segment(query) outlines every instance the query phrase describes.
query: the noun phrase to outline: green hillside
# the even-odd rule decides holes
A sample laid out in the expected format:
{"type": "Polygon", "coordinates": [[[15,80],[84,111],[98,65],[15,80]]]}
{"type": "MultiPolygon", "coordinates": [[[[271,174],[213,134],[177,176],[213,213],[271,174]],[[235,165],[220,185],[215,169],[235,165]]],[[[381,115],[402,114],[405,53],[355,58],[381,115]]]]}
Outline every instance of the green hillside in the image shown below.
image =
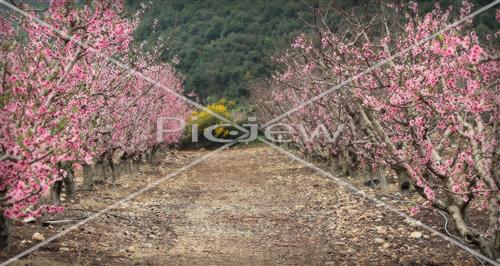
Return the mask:
{"type": "Polygon", "coordinates": [[[248,86],[251,81],[271,75],[273,69],[270,57],[277,49],[287,44],[304,27],[301,18],[305,7],[297,1],[239,1],[233,0],[201,1],[168,0],[170,1],[155,1],[136,34],[139,41],[146,40],[154,40],[161,36],[169,50],[164,51],[163,57],[167,60],[172,60],[176,55],[180,60],[178,68],[185,76],[186,91],[194,91],[200,96],[201,100],[206,101],[208,96],[236,98],[246,95],[248,86]],[[158,20],[158,28],[154,33],[150,30],[155,18],[158,20]]]}
{"type": "MultiPolygon", "coordinates": [[[[179,58],[178,70],[185,76],[185,93],[195,91],[201,102],[212,102],[222,97],[235,99],[246,96],[251,83],[271,75],[275,67],[271,57],[282,48],[288,45],[293,37],[300,33],[308,30],[306,21],[311,21],[311,7],[321,2],[323,6],[331,1],[317,0],[155,0],[145,2],[150,6],[136,34],[137,42],[148,41],[146,47],[151,46],[160,38],[166,47],[163,51],[162,58],[169,61],[179,58]],[[151,30],[156,19],[156,30],[151,30]]],[[[495,19],[495,9],[490,10],[474,19],[478,34],[486,33],[499,26],[495,19]]],[[[334,0],[335,5],[345,9],[353,8],[357,10],[375,14],[376,10],[365,10],[377,8],[378,4],[374,1],[367,5],[367,0],[350,0],[340,1],[334,0]]],[[[460,7],[461,0],[440,0],[442,8],[454,4],[456,13],[460,7]]],[[[433,0],[418,1],[422,12],[430,11],[434,4],[433,0]]],[[[329,20],[334,30],[341,28],[340,18],[330,16],[329,20]]],[[[473,10],[488,4],[489,0],[475,0],[473,10]]],[[[138,8],[140,1],[129,1],[128,5],[132,10],[138,8]]]]}

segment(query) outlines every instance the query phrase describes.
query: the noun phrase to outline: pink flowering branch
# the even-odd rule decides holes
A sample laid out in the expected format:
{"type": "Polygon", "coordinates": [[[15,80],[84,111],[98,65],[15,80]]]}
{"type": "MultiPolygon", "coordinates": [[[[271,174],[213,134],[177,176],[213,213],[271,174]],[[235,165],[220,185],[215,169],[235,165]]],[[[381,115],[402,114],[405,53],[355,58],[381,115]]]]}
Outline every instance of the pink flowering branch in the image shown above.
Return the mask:
{"type": "MultiPolygon", "coordinates": [[[[434,33],[446,27],[455,20],[450,9],[442,10],[438,7],[430,13],[420,15],[416,3],[381,9],[381,15],[359,18],[348,12],[336,10],[344,18],[343,27],[334,32],[330,30],[319,10],[315,10],[315,32],[309,36],[301,34],[276,62],[283,64],[284,70],[276,74],[270,83],[272,90],[268,92],[259,91],[259,106],[265,106],[261,116],[271,119],[282,112],[300,104],[383,60],[391,58],[387,65],[374,69],[339,89],[286,117],[289,123],[310,124],[320,121],[326,124],[334,131],[335,125],[347,123],[349,130],[344,130],[335,144],[321,141],[311,144],[293,136],[294,145],[303,154],[337,164],[344,175],[355,176],[357,169],[371,168],[376,175],[378,169],[387,169],[398,176],[400,186],[409,183],[430,205],[447,213],[461,238],[478,246],[488,256],[498,259],[500,249],[498,215],[500,198],[499,169],[494,161],[499,158],[497,138],[500,101],[498,97],[499,69],[498,51],[481,45],[477,36],[463,24],[419,46],[413,46],[434,33]],[[470,207],[477,209],[490,221],[488,232],[496,232],[492,235],[480,234],[470,229],[466,222],[470,207]],[[392,57],[393,52],[407,49],[408,53],[399,57],[392,57]]],[[[461,17],[466,16],[471,9],[468,2],[464,1],[461,17]]]]}

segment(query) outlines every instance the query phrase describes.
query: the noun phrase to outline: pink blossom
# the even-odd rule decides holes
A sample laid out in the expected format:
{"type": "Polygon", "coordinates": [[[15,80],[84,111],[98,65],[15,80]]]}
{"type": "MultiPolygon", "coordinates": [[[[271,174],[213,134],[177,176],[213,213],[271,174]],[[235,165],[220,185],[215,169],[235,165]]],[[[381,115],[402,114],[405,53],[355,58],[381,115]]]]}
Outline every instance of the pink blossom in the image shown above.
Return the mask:
{"type": "Polygon", "coordinates": [[[418,207],[412,207],[410,210],[410,215],[412,216],[416,216],[419,212],[420,214],[420,208],[418,207]]]}
{"type": "Polygon", "coordinates": [[[433,200],[434,202],[435,197],[435,193],[429,186],[425,186],[424,188],[424,192],[428,200],[432,202],[433,200]]]}
{"type": "Polygon", "coordinates": [[[479,45],[475,44],[471,49],[469,55],[469,61],[474,64],[479,62],[482,52],[483,54],[483,50],[479,45]]]}
{"type": "MultiPolygon", "coordinates": [[[[46,194],[50,185],[67,174],[67,170],[57,166],[67,161],[79,169],[82,163],[92,163],[92,158],[101,156],[107,150],[118,147],[134,153],[139,153],[160,142],[174,143],[180,140],[180,132],[158,140],[155,131],[156,121],[159,116],[173,116],[184,117],[190,112],[185,103],[163,88],[156,86],[151,88],[150,84],[137,77],[128,74],[87,49],[74,40],[67,42],[33,21],[27,20],[20,24],[15,17],[1,17],[0,22],[0,41],[19,39],[18,32],[25,34],[23,43],[16,42],[0,52],[7,61],[2,94],[6,93],[10,95],[0,114],[0,131],[2,147],[7,147],[6,152],[21,159],[15,161],[5,160],[0,162],[1,177],[0,188],[7,191],[8,203],[0,202],[6,208],[3,214],[12,219],[31,216],[37,216],[46,211],[60,211],[60,208],[47,206],[33,209],[42,194],[46,194]],[[111,132],[109,138],[102,138],[102,132],[111,132]],[[76,57],[79,49],[85,51],[76,57]]],[[[130,45],[137,22],[129,20],[123,11],[123,6],[118,0],[109,6],[106,1],[96,1],[90,7],[84,3],[80,5],[67,5],[67,0],[57,0],[50,3],[47,15],[39,17],[56,28],[67,29],[69,24],[81,27],[76,33],[75,40],[85,40],[90,46],[104,54],[124,58],[123,63],[136,66],[148,77],[178,93],[182,92],[182,82],[171,65],[160,63],[154,55],[140,51],[130,45]],[[126,61],[133,53],[135,62],[126,61]]]]}

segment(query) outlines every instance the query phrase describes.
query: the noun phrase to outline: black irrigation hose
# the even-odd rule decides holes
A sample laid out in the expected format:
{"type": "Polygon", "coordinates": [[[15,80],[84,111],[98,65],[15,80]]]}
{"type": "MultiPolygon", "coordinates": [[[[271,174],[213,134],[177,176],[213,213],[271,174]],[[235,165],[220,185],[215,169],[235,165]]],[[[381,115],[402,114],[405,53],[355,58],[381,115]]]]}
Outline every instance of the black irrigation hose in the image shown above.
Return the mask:
{"type": "MultiPolygon", "coordinates": [[[[449,232],[448,227],[448,219],[445,213],[439,210],[435,209],[430,209],[434,211],[435,211],[441,215],[445,219],[445,223],[444,228],[446,233],[450,236],[456,239],[460,242],[465,245],[467,245],[468,244],[461,239],[461,238],[456,236],[449,232]]],[[[394,198],[404,202],[408,202],[409,203],[414,204],[414,202],[409,201],[393,195],[386,194],[382,194],[382,195],[394,198]]],[[[478,256],[473,255],[480,263],[481,265],[485,266],[485,265],[484,261],[477,257],[478,256]]]]}
{"type": "MultiPolygon", "coordinates": [[[[464,244],[468,244],[465,242],[460,238],[454,235],[449,232],[447,226],[448,228],[448,219],[445,213],[439,210],[436,210],[436,212],[440,214],[445,219],[445,223],[444,228],[447,234],[452,237],[456,239],[460,242],[464,244]]],[[[483,261],[479,258],[477,256],[473,255],[481,264],[481,265],[485,266],[484,261],[483,261]]]]}

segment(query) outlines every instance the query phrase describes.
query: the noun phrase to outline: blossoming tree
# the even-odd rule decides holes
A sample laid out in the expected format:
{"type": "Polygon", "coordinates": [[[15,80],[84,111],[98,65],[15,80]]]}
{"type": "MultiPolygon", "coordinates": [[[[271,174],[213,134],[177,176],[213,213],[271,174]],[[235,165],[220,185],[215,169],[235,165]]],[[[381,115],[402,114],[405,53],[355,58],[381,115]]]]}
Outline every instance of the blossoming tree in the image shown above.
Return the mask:
{"type": "MultiPolygon", "coordinates": [[[[446,31],[427,41],[428,36],[445,28],[452,23],[453,9],[442,10],[438,7],[421,17],[415,2],[405,6],[389,6],[378,15],[362,19],[340,11],[350,26],[349,30],[333,31],[323,23],[322,17],[318,14],[316,35],[297,37],[291,48],[279,59],[287,68],[273,79],[272,101],[264,100],[271,115],[276,115],[302,103],[335,85],[345,82],[343,87],[288,116],[289,121],[310,123],[320,121],[333,129],[342,123],[347,126],[336,143],[298,141],[297,146],[306,154],[327,158],[333,157],[340,152],[351,151],[358,162],[375,170],[381,167],[390,168],[404,180],[409,180],[417,192],[426,200],[426,204],[445,212],[449,215],[457,233],[462,239],[479,247],[484,254],[495,259],[500,257],[500,174],[498,166],[500,151],[498,147],[500,110],[499,85],[500,67],[497,50],[482,45],[473,31],[468,30],[468,22],[446,31]],[[482,230],[473,229],[470,224],[477,222],[478,217],[488,220],[488,226],[482,230]],[[387,63],[362,75],[356,75],[382,61],[387,63]],[[407,50],[402,56],[392,57],[396,53],[407,50]],[[403,18],[398,14],[403,10],[407,13],[403,18]]],[[[469,15],[472,5],[465,1],[456,19],[469,15]]]]}
{"type": "Polygon", "coordinates": [[[0,185],[0,247],[6,247],[8,232],[6,220],[37,216],[46,211],[59,211],[60,207],[47,205],[39,206],[37,202],[53,183],[67,175],[76,166],[85,163],[111,149],[119,149],[139,153],[162,142],[171,143],[179,139],[179,135],[170,135],[158,140],[155,130],[157,118],[162,115],[175,115],[183,117],[188,113],[187,107],[172,92],[182,92],[181,83],[172,66],[155,61],[155,53],[143,53],[132,45],[132,34],[139,21],[137,16],[131,20],[126,18],[122,1],[96,1],[84,4],[63,0],[55,0],[50,2],[47,10],[38,10],[25,4],[16,6],[30,14],[30,18],[6,12],[0,19],[0,74],[1,78],[0,119],[0,170],[2,174],[0,185]],[[155,86],[104,59],[103,55],[118,59],[122,64],[141,72],[163,86],[155,86]],[[50,28],[37,22],[35,17],[54,27],[50,28]]]}

